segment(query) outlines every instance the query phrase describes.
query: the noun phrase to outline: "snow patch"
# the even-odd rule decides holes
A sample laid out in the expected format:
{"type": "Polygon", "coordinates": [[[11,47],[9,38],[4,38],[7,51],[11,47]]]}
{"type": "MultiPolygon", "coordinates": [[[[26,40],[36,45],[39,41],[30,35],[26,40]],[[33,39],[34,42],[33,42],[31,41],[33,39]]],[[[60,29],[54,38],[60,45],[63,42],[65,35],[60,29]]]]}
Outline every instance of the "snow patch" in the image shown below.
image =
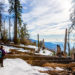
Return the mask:
{"type": "Polygon", "coordinates": [[[46,49],[42,50],[41,48],[39,54],[43,55],[47,55],[52,56],[53,54],[54,53],[46,49]]]}
{"type": "Polygon", "coordinates": [[[49,75],[45,73],[41,73],[38,71],[42,69],[44,71],[45,70],[49,70],[47,69],[44,68],[44,69],[40,67],[36,67],[38,66],[34,67],[26,63],[24,60],[20,59],[5,59],[4,62],[4,67],[2,68],[0,68],[0,75],[49,75]]]}
{"type": "Polygon", "coordinates": [[[57,66],[55,70],[58,71],[63,71],[65,69],[58,67],[57,66]]]}
{"type": "MultiPolygon", "coordinates": [[[[15,49],[22,52],[31,52],[28,50],[26,50],[22,48],[18,48],[10,46],[3,46],[5,51],[8,52],[6,53],[11,52],[8,50],[13,49],[15,49]]],[[[52,56],[53,54],[54,53],[46,49],[43,50],[41,48],[39,53],[35,53],[35,54],[46,55],[52,56]]],[[[24,47],[33,48],[35,49],[36,52],[38,49],[38,47],[30,45],[26,46],[27,45],[23,45],[24,47]]],[[[21,44],[21,46],[22,46],[22,45],[21,44]]]]}
{"type": "Polygon", "coordinates": [[[22,48],[18,48],[10,46],[3,46],[3,48],[7,53],[10,52],[10,49],[15,49],[22,52],[29,52],[29,50],[25,50],[22,48]]]}

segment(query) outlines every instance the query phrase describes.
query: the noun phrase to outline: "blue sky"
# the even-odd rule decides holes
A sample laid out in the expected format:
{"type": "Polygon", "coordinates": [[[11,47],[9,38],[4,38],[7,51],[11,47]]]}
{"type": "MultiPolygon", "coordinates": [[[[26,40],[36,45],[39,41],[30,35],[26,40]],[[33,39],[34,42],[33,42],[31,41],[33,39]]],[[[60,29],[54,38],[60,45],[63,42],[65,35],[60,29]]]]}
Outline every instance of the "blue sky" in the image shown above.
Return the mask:
{"type": "MultiPolygon", "coordinates": [[[[72,0],[20,0],[23,7],[22,18],[25,23],[27,23],[27,27],[29,31],[30,35],[31,38],[33,39],[37,39],[37,34],[41,35],[40,36],[40,40],[42,40],[44,37],[45,41],[58,42],[64,41],[64,39],[65,29],[68,28],[69,25],[71,25],[70,19],[70,15],[71,11],[70,10],[72,6],[72,0]]],[[[7,11],[8,9],[8,4],[9,6],[8,0],[0,0],[0,1],[4,1],[7,6],[7,8],[5,10],[7,11]]],[[[13,33],[13,29],[12,27],[12,31],[13,33]]],[[[5,13],[8,14],[7,12],[5,13]]]]}

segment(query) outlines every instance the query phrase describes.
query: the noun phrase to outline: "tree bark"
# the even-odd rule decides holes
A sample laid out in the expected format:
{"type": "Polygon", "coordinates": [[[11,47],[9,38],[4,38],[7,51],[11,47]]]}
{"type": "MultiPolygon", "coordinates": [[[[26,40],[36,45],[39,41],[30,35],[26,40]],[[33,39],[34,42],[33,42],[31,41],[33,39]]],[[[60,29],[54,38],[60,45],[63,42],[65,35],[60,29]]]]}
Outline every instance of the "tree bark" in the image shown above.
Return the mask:
{"type": "Polygon", "coordinates": [[[15,6],[14,4],[15,12],[15,18],[14,21],[15,19],[14,24],[14,43],[17,44],[17,0],[15,0],[15,6]]]}
{"type": "Polygon", "coordinates": [[[66,50],[67,42],[67,28],[65,32],[65,37],[64,48],[64,54],[66,54],[66,50]]]}
{"type": "Polygon", "coordinates": [[[9,17],[9,41],[11,41],[11,39],[10,28],[11,27],[10,24],[11,24],[10,21],[10,15],[9,17]]]}
{"type": "Polygon", "coordinates": [[[1,33],[2,34],[1,28],[2,24],[2,16],[0,11],[0,39],[2,39],[1,33]]]}
{"type": "Polygon", "coordinates": [[[68,31],[68,54],[70,57],[70,41],[69,43],[70,39],[70,33],[68,31]]]}

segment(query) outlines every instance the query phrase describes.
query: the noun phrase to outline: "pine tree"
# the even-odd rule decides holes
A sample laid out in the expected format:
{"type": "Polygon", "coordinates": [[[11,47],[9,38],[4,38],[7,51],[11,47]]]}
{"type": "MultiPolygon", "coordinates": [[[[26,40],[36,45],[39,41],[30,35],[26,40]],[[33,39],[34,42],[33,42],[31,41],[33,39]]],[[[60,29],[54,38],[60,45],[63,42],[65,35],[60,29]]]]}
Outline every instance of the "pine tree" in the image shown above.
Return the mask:
{"type": "Polygon", "coordinates": [[[9,41],[11,41],[11,36],[10,32],[11,24],[11,17],[9,15],[9,41]]]}
{"type": "Polygon", "coordinates": [[[21,26],[20,35],[21,40],[22,39],[27,38],[25,39],[29,39],[29,34],[26,26],[28,25],[24,23],[22,27],[21,26]]]}
{"type": "Polygon", "coordinates": [[[0,39],[2,39],[2,28],[1,30],[2,26],[2,13],[4,9],[3,6],[4,4],[0,2],[0,39]]]}
{"type": "Polygon", "coordinates": [[[16,45],[17,41],[17,37],[18,33],[17,35],[18,31],[18,23],[20,27],[22,23],[21,15],[22,9],[21,3],[20,5],[20,0],[9,0],[10,6],[9,13],[13,13],[14,17],[14,42],[16,45]]]}

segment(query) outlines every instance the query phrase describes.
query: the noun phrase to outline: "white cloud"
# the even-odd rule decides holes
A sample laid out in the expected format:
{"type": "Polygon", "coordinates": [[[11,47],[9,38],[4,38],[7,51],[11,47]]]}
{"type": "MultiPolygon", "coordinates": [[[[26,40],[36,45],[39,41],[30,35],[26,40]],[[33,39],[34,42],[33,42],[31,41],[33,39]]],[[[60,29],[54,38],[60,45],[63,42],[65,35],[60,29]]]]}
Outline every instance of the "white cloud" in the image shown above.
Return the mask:
{"type": "Polygon", "coordinates": [[[26,1],[28,0],[20,0],[22,4],[26,4],[26,1]]]}
{"type": "Polygon", "coordinates": [[[7,4],[9,4],[8,0],[0,0],[0,2],[7,4]]]}
{"type": "MultiPolygon", "coordinates": [[[[69,20],[70,13],[69,9],[70,11],[71,5],[71,1],[73,0],[21,0],[21,4],[23,4],[23,8],[26,12],[27,13],[22,13],[22,15],[23,21],[27,23],[28,25],[28,29],[30,34],[32,35],[31,38],[35,38],[35,34],[36,36],[39,32],[40,36],[44,35],[43,36],[55,35],[59,36],[57,35],[64,35],[66,27],[67,29],[68,27],[68,25],[71,24],[69,20]]],[[[56,37],[54,38],[45,38],[45,40],[50,40],[48,41],[52,40],[52,41],[54,40],[55,42],[56,37]]],[[[6,5],[7,4],[9,3],[8,0],[5,0],[6,5]]],[[[58,39],[59,41],[63,40],[63,36],[62,38],[58,39]]]]}
{"type": "MultiPolygon", "coordinates": [[[[9,4],[9,0],[0,0],[0,2],[2,2],[6,4],[9,4]]],[[[21,3],[24,4],[26,3],[26,0],[21,0],[21,3]]]]}
{"type": "MultiPolygon", "coordinates": [[[[71,1],[73,0],[56,0],[58,1],[54,0],[32,0],[30,5],[32,10],[29,12],[25,14],[24,12],[23,15],[23,19],[26,20],[24,21],[28,23],[28,28],[30,31],[31,35],[33,35],[33,36],[39,33],[42,37],[43,34],[44,36],[47,35],[53,35],[51,34],[55,35],[59,35],[64,34],[66,28],[68,28],[68,25],[71,24],[69,20],[70,13],[69,9],[70,11],[71,5],[71,1]]],[[[49,38],[45,40],[51,40],[49,38]]],[[[59,42],[61,38],[62,39],[63,40],[61,37],[59,40],[59,42]]]]}

